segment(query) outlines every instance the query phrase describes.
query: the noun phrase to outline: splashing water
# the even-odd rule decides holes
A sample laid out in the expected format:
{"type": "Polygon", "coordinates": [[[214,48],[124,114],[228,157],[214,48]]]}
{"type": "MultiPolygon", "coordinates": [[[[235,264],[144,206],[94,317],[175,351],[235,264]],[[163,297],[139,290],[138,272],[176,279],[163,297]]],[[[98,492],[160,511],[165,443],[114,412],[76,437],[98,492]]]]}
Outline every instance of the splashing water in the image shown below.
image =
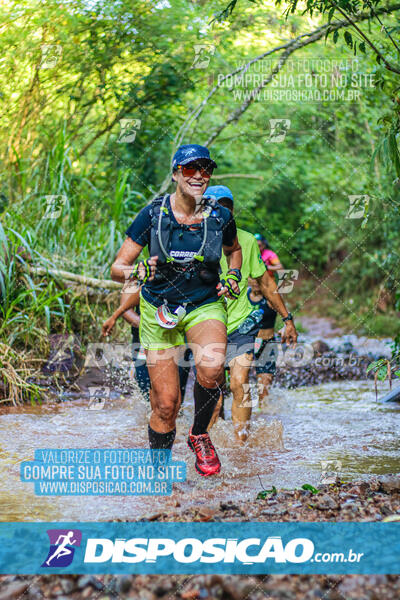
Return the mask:
{"type": "Polygon", "coordinates": [[[89,496],[47,497],[34,495],[33,484],[19,482],[20,461],[33,459],[35,448],[124,448],[147,447],[147,428],[149,405],[139,394],[126,398],[118,398],[108,402],[102,410],[87,410],[87,399],[35,407],[3,408],[0,423],[0,475],[2,483],[0,494],[0,510],[4,521],[23,520],[132,520],[157,512],[225,501],[241,501],[255,498],[261,487],[298,487],[305,483],[318,485],[325,470],[337,470],[341,480],[400,471],[399,404],[377,404],[371,383],[350,381],[333,383],[292,390],[273,388],[265,408],[253,411],[251,433],[246,443],[241,444],[235,440],[230,414],[230,398],[225,402],[227,421],[219,419],[211,431],[211,437],[221,459],[222,470],[220,475],[212,478],[201,478],[194,469],[194,458],[186,443],[187,434],[193,418],[192,396],[188,392],[177,422],[177,435],[173,453],[174,459],[187,461],[187,480],[175,486],[171,497],[93,497],[89,496]]]}

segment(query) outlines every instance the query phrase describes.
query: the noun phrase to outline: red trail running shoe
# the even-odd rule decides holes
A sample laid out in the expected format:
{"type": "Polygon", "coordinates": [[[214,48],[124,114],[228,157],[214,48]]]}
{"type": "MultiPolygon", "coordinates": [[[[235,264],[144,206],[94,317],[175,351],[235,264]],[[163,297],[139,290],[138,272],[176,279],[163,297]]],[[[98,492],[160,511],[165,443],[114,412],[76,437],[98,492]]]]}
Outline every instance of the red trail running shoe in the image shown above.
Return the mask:
{"type": "Polygon", "coordinates": [[[217,453],[211,441],[210,437],[207,433],[199,435],[192,435],[190,429],[188,440],[188,446],[196,455],[195,469],[203,476],[209,476],[220,472],[221,466],[217,453]]]}

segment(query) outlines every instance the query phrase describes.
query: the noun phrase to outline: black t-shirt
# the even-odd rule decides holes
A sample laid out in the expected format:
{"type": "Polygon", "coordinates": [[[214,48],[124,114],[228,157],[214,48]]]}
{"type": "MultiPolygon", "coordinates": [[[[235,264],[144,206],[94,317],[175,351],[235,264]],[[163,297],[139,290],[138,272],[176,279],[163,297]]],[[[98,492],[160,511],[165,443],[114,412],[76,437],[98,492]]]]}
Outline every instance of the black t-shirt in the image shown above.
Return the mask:
{"type": "MultiPolygon", "coordinates": [[[[142,294],[145,300],[158,307],[166,300],[172,310],[185,303],[187,313],[201,305],[216,301],[218,297],[215,283],[206,283],[198,277],[187,277],[182,270],[171,265],[167,279],[149,281],[145,283],[142,289],[142,294]]],[[[171,256],[178,258],[193,256],[199,251],[203,234],[202,223],[191,225],[178,224],[171,208],[169,195],[166,202],[172,222],[177,226],[173,228],[170,252],[171,256]]],[[[133,241],[144,247],[150,244],[151,222],[151,204],[140,211],[126,233],[133,241]]],[[[223,221],[222,230],[223,230],[222,241],[223,245],[232,246],[237,234],[235,221],[230,211],[223,207],[219,207],[219,215],[223,221]]]]}

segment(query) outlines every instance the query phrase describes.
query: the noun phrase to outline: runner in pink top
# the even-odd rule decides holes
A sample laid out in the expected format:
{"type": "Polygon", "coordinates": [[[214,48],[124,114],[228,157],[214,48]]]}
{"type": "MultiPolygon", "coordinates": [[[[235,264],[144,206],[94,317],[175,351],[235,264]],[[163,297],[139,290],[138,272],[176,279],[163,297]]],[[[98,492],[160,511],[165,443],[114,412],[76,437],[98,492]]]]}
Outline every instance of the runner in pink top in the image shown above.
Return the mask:
{"type": "MultiPolygon", "coordinates": [[[[268,360],[256,366],[257,380],[259,392],[259,407],[262,408],[265,404],[267,400],[270,386],[272,385],[276,369],[276,364],[277,348],[275,334],[275,327],[276,313],[268,303],[264,308],[263,318],[260,324],[260,328],[256,341],[256,345],[259,344],[255,356],[257,360],[266,352],[268,360]]],[[[256,232],[255,236],[260,250],[261,257],[267,268],[269,275],[274,279],[274,272],[283,268],[276,253],[269,248],[267,240],[260,234],[256,232]]],[[[255,304],[262,296],[255,280],[250,282],[251,287],[248,296],[250,303],[255,304]]]]}
{"type": "MultiPolygon", "coordinates": [[[[276,253],[270,249],[268,248],[267,248],[262,251],[261,256],[263,261],[268,268],[271,264],[272,265],[276,267],[277,264],[281,265],[278,257],[276,253]]],[[[268,269],[271,276],[273,276],[273,272],[268,269]]]]}
{"type": "Polygon", "coordinates": [[[270,249],[266,240],[261,234],[256,233],[255,237],[259,246],[261,257],[267,268],[268,272],[271,277],[274,277],[274,271],[276,271],[283,268],[280,262],[279,258],[275,252],[270,249]]]}

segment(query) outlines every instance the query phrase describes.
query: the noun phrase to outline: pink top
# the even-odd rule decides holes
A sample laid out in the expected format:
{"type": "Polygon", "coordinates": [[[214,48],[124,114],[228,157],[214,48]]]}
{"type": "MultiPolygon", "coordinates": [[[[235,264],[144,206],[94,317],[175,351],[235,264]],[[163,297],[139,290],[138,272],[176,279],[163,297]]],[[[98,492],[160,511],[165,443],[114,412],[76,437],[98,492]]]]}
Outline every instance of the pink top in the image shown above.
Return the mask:
{"type": "Polygon", "coordinates": [[[270,249],[264,249],[261,254],[262,259],[264,263],[268,266],[268,265],[272,264],[272,260],[279,260],[277,254],[270,249]]]}
{"type": "MultiPolygon", "coordinates": [[[[270,265],[271,265],[273,260],[275,260],[279,261],[277,254],[270,249],[264,249],[261,254],[262,259],[268,269],[269,264],[270,265]]],[[[269,275],[273,277],[274,277],[274,273],[273,271],[269,271],[269,275]]]]}

